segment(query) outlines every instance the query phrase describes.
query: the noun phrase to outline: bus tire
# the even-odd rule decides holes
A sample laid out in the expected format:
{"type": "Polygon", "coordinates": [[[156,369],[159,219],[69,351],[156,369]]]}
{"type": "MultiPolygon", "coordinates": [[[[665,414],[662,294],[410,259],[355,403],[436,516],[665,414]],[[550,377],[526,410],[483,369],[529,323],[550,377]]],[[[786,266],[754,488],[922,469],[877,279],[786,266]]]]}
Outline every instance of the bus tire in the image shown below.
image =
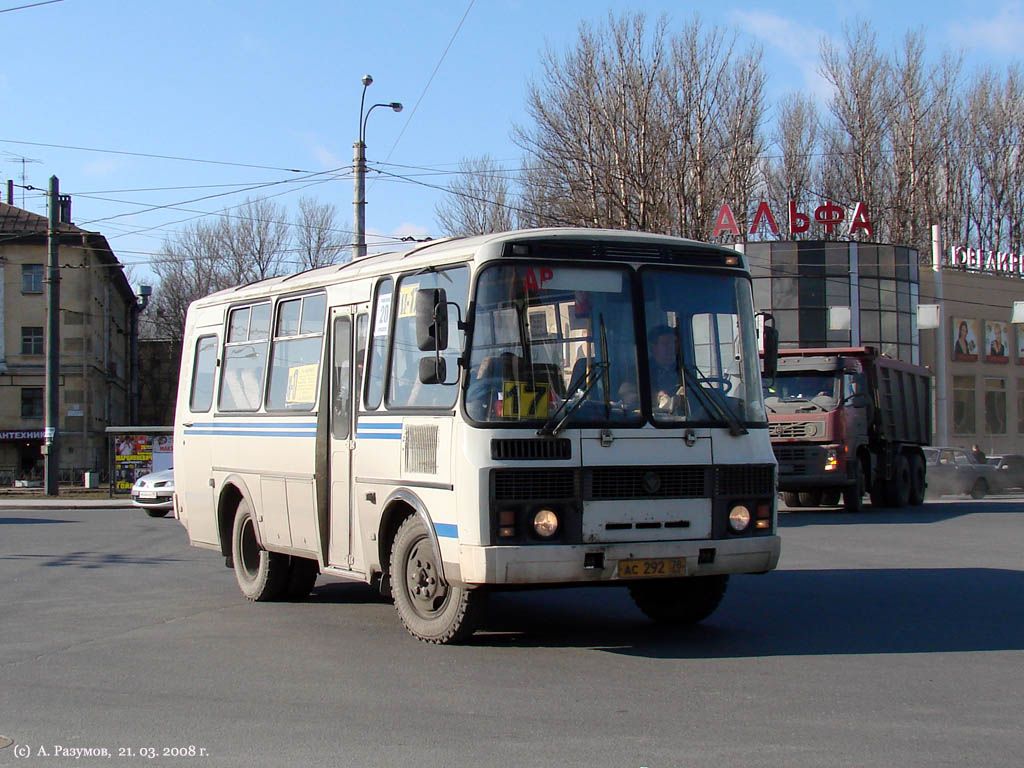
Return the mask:
{"type": "Polygon", "coordinates": [[[423,641],[438,644],[450,644],[462,642],[472,634],[482,617],[486,595],[480,590],[472,590],[445,583],[427,528],[419,516],[413,514],[403,522],[397,532],[391,548],[390,569],[392,592],[396,609],[403,624],[411,635],[423,641]]]}
{"type": "Polygon", "coordinates": [[[282,597],[288,585],[289,558],[285,555],[267,551],[261,547],[257,538],[253,511],[248,501],[242,498],[237,507],[232,530],[232,543],[233,565],[236,579],[243,594],[250,601],[273,601],[282,597]]]}
{"type": "Polygon", "coordinates": [[[288,579],[285,594],[286,598],[291,601],[302,601],[308,597],[314,586],[319,573],[319,565],[317,561],[292,555],[289,562],[288,579]]]}
{"type": "Polygon", "coordinates": [[[720,575],[635,583],[628,586],[630,595],[637,607],[649,618],[660,623],[676,625],[695,624],[709,617],[717,608],[725,594],[728,582],[728,575],[720,575]]]}

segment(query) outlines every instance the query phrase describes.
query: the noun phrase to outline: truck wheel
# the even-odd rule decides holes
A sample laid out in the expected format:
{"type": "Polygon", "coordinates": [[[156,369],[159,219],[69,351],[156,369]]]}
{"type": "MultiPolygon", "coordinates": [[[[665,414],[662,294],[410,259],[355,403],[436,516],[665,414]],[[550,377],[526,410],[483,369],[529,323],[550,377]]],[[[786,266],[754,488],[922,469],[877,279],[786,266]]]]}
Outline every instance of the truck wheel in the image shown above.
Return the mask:
{"type": "Polygon", "coordinates": [[[810,507],[816,507],[820,505],[822,501],[822,491],[808,491],[798,493],[801,506],[810,507]]]}
{"type": "Polygon", "coordinates": [[[826,506],[837,506],[840,502],[841,490],[832,489],[827,491],[823,492],[820,504],[826,506]]]}
{"type": "Polygon", "coordinates": [[[900,508],[908,505],[911,492],[911,476],[909,463],[905,455],[899,454],[894,458],[893,479],[884,489],[884,495],[888,506],[895,508],[900,508]]]}
{"type": "Polygon", "coordinates": [[[988,487],[987,483],[984,479],[978,478],[975,482],[970,491],[971,498],[980,499],[984,498],[988,491],[988,487]]]}
{"type": "Polygon", "coordinates": [[[261,547],[256,536],[255,524],[252,509],[248,501],[244,499],[239,503],[234,520],[232,538],[233,566],[238,584],[245,597],[251,601],[272,601],[282,597],[287,586],[289,560],[286,555],[267,551],[261,547]]]}
{"type": "Polygon", "coordinates": [[[781,493],[783,500],[787,507],[794,508],[798,508],[803,506],[800,500],[800,494],[796,492],[786,491],[781,493]]]}
{"type": "Polygon", "coordinates": [[[411,635],[423,641],[438,644],[461,643],[472,634],[483,615],[486,595],[481,589],[472,590],[444,583],[438,562],[425,525],[418,516],[414,515],[407,518],[399,528],[391,549],[390,566],[391,580],[395,606],[402,622],[411,635]]]}
{"type": "Polygon", "coordinates": [[[639,609],[655,622],[678,625],[694,624],[710,616],[720,604],[728,585],[728,575],[684,578],[632,584],[628,586],[630,595],[639,609]]]}
{"type": "Polygon", "coordinates": [[[843,491],[843,505],[846,511],[859,513],[863,511],[863,498],[866,483],[863,463],[858,459],[856,465],[856,471],[853,485],[846,487],[843,491]]]}
{"type": "Polygon", "coordinates": [[[912,506],[919,506],[924,502],[926,487],[926,469],[924,461],[920,455],[914,454],[908,458],[911,480],[908,504],[912,506]]]}

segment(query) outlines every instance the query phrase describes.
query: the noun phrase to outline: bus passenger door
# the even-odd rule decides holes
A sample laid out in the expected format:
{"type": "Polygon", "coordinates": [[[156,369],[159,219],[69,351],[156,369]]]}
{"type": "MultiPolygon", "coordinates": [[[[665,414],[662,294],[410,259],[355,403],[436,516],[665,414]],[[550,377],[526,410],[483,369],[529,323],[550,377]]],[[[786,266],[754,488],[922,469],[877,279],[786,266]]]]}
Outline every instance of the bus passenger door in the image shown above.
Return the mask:
{"type": "Polygon", "coordinates": [[[327,564],[347,569],[352,567],[351,546],[352,529],[351,502],[351,475],[353,439],[353,352],[352,311],[347,306],[331,309],[330,329],[331,347],[330,366],[330,424],[329,451],[330,493],[329,544],[325,560],[327,564]]]}

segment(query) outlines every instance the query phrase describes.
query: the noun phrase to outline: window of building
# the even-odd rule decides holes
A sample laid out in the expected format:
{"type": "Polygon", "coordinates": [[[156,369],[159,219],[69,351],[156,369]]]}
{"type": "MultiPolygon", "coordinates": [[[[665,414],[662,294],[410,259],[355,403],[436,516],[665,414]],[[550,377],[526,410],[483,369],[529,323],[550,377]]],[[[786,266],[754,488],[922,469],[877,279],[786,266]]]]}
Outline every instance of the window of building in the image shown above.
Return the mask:
{"type": "Polygon", "coordinates": [[[193,368],[193,375],[190,398],[190,411],[195,412],[208,412],[213,400],[214,378],[216,362],[217,344],[217,336],[202,336],[197,340],[193,368]]]}
{"type": "Polygon", "coordinates": [[[1004,378],[985,377],[985,433],[991,435],[1006,434],[1006,384],[1004,378]]]}
{"type": "Polygon", "coordinates": [[[38,388],[27,388],[21,388],[21,417],[24,419],[40,419],[44,417],[44,389],[40,387],[38,388]]]}
{"type": "MultiPolygon", "coordinates": [[[[459,316],[465,317],[465,301],[467,293],[467,269],[462,267],[435,273],[424,273],[403,277],[398,286],[399,309],[395,322],[388,403],[388,407],[453,407],[458,387],[443,384],[425,385],[418,380],[418,361],[425,356],[433,356],[436,352],[422,352],[418,349],[416,331],[415,298],[417,290],[443,288],[446,292],[449,337],[447,348],[440,352],[449,372],[458,371],[458,358],[462,351],[463,332],[458,329],[459,316]]],[[[449,377],[454,378],[455,374],[450,372],[449,377]]]]}
{"type": "Polygon", "coordinates": [[[28,294],[37,294],[43,292],[43,264],[26,264],[22,266],[22,292],[28,294]]]}
{"type": "Polygon", "coordinates": [[[316,404],[326,301],[324,293],[283,300],[278,303],[267,403],[267,410],[293,410],[310,411],[316,404]]]}
{"type": "Polygon", "coordinates": [[[953,432],[957,435],[972,435],[976,432],[975,423],[975,378],[971,376],[953,376],[953,432]]]}
{"type": "Polygon", "coordinates": [[[368,351],[366,386],[366,392],[364,400],[365,407],[369,410],[376,409],[381,403],[384,386],[384,368],[386,360],[391,313],[393,287],[391,278],[385,278],[378,285],[373,320],[372,337],[368,351]]]}
{"type": "Polygon", "coordinates": [[[1017,378],[1017,430],[1018,434],[1024,434],[1024,378],[1017,378]]]}
{"type": "Polygon", "coordinates": [[[232,309],[229,319],[228,337],[225,347],[218,406],[221,411],[254,411],[259,409],[262,398],[270,323],[270,303],[264,303],[232,309]]]}
{"type": "Polygon", "coordinates": [[[21,328],[22,335],[21,352],[24,355],[42,355],[44,352],[44,331],[43,327],[31,326],[21,328]]]}

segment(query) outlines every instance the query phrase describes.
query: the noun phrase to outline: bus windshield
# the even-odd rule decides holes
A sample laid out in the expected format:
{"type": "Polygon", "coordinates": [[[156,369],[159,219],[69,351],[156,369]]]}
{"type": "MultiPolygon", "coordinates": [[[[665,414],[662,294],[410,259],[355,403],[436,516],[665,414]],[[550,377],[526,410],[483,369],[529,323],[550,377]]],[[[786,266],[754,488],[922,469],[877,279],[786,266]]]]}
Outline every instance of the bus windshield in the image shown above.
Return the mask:
{"type": "Polygon", "coordinates": [[[660,426],[677,426],[683,423],[727,426],[737,432],[748,422],[765,422],[748,281],[738,276],[703,274],[660,267],[640,270],[645,328],[638,332],[634,321],[640,314],[634,306],[633,270],[623,267],[583,267],[517,262],[489,266],[480,273],[477,287],[465,403],[467,414],[473,421],[506,424],[526,422],[537,424],[549,433],[556,423],[568,426],[639,425],[649,420],[660,426]]]}
{"type": "Polygon", "coordinates": [[[636,340],[630,272],[624,268],[587,268],[518,262],[491,266],[483,271],[478,281],[466,405],[468,416],[477,421],[494,422],[547,421],[575,394],[579,399],[570,415],[570,424],[639,423],[641,419],[636,340]]]}

